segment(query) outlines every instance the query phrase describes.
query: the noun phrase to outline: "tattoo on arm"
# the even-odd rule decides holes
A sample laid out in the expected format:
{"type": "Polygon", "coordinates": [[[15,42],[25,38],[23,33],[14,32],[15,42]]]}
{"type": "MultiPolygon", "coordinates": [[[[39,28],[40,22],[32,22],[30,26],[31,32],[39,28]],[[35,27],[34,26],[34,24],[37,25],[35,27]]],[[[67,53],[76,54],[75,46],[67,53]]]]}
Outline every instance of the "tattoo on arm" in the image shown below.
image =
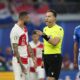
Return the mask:
{"type": "Polygon", "coordinates": [[[18,50],[18,44],[14,43],[13,44],[13,48],[14,54],[15,54],[17,59],[20,64],[21,68],[23,67],[22,60],[21,62],[20,56],[18,50]]]}

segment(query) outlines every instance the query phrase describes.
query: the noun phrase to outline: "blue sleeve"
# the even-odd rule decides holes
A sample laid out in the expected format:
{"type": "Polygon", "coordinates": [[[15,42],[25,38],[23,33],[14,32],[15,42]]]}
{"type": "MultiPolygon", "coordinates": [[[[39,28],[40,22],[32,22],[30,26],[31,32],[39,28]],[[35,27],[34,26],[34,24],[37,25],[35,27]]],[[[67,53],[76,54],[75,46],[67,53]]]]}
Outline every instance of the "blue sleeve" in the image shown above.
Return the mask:
{"type": "Polygon", "coordinates": [[[79,42],[78,32],[76,28],[74,31],[74,35],[73,36],[74,42],[77,41],[75,42],[79,42]]]}

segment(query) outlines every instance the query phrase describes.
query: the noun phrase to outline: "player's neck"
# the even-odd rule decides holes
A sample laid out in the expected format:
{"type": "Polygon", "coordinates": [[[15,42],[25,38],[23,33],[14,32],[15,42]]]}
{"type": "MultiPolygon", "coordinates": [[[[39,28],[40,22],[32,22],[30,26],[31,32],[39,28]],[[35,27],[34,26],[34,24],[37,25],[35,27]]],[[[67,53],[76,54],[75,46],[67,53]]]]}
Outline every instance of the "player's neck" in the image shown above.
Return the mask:
{"type": "Polygon", "coordinates": [[[49,28],[55,27],[53,26],[57,23],[54,23],[47,25],[49,28]]]}
{"type": "Polygon", "coordinates": [[[24,29],[24,27],[25,27],[23,22],[19,21],[18,21],[17,25],[18,24],[20,28],[24,29]]]}
{"type": "Polygon", "coordinates": [[[40,41],[32,41],[36,44],[40,41]]]}

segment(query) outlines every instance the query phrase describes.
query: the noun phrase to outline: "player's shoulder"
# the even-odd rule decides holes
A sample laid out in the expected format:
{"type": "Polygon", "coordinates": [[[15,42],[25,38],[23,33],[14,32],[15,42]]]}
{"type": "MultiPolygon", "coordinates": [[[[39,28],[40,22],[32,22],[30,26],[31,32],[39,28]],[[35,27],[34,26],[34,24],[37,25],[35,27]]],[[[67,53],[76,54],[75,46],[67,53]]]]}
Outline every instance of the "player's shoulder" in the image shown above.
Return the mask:
{"type": "Polygon", "coordinates": [[[29,44],[31,47],[34,46],[34,42],[32,41],[30,41],[29,44]]]}
{"type": "Polygon", "coordinates": [[[55,25],[57,30],[62,31],[64,31],[62,27],[62,26],[55,24],[57,25],[55,25]]]}
{"type": "Polygon", "coordinates": [[[40,41],[40,45],[44,46],[43,45],[43,42],[40,41]]]}
{"type": "Polygon", "coordinates": [[[48,28],[48,26],[46,26],[43,28],[43,32],[45,32],[48,28]]]}
{"type": "Polygon", "coordinates": [[[42,29],[44,30],[49,26],[46,26],[42,29]]]}
{"type": "Polygon", "coordinates": [[[40,48],[43,48],[43,44],[40,40],[39,43],[38,47],[40,48]]]}
{"type": "Polygon", "coordinates": [[[28,30],[26,26],[25,25],[24,31],[27,32],[28,32],[28,30]]]}
{"type": "Polygon", "coordinates": [[[19,29],[17,24],[15,24],[12,29],[11,32],[17,32],[18,28],[19,29]]]}
{"type": "Polygon", "coordinates": [[[74,31],[80,30],[80,25],[79,25],[77,26],[76,26],[74,30],[76,30],[74,31]]]}
{"type": "Polygon", "coordinates": [[[17,35],[19,31],[18,26],[15,24],[11,30],[10,35],[10,36],[17,35]]]}
{"type": "Polygon", "coordinates": [[[35,48],[36,47],[33,41],[30,41],[29,44],[31,47],[31,48],[35,48]]]}

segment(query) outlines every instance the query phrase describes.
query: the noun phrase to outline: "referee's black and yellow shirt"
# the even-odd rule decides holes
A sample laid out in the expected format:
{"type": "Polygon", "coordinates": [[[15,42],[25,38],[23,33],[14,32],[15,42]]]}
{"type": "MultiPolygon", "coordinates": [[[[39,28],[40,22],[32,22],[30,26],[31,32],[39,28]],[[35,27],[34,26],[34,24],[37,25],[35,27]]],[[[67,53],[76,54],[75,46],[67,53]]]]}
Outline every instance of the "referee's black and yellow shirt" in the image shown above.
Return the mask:
{"type": "Polygon", "coordinates": [[[61,48],[64,34],[64,32],[63,28],[56,24],[54,26],[50,28],[47,26],[43,29],[43,32],[47,35],[53,37],[51,38],[59,37],[60,38],[60,42],[55,46],[51,44],[47,41],[44,39],[44,53],[45,55],[50,54],[61,54],[61,48]]]}

